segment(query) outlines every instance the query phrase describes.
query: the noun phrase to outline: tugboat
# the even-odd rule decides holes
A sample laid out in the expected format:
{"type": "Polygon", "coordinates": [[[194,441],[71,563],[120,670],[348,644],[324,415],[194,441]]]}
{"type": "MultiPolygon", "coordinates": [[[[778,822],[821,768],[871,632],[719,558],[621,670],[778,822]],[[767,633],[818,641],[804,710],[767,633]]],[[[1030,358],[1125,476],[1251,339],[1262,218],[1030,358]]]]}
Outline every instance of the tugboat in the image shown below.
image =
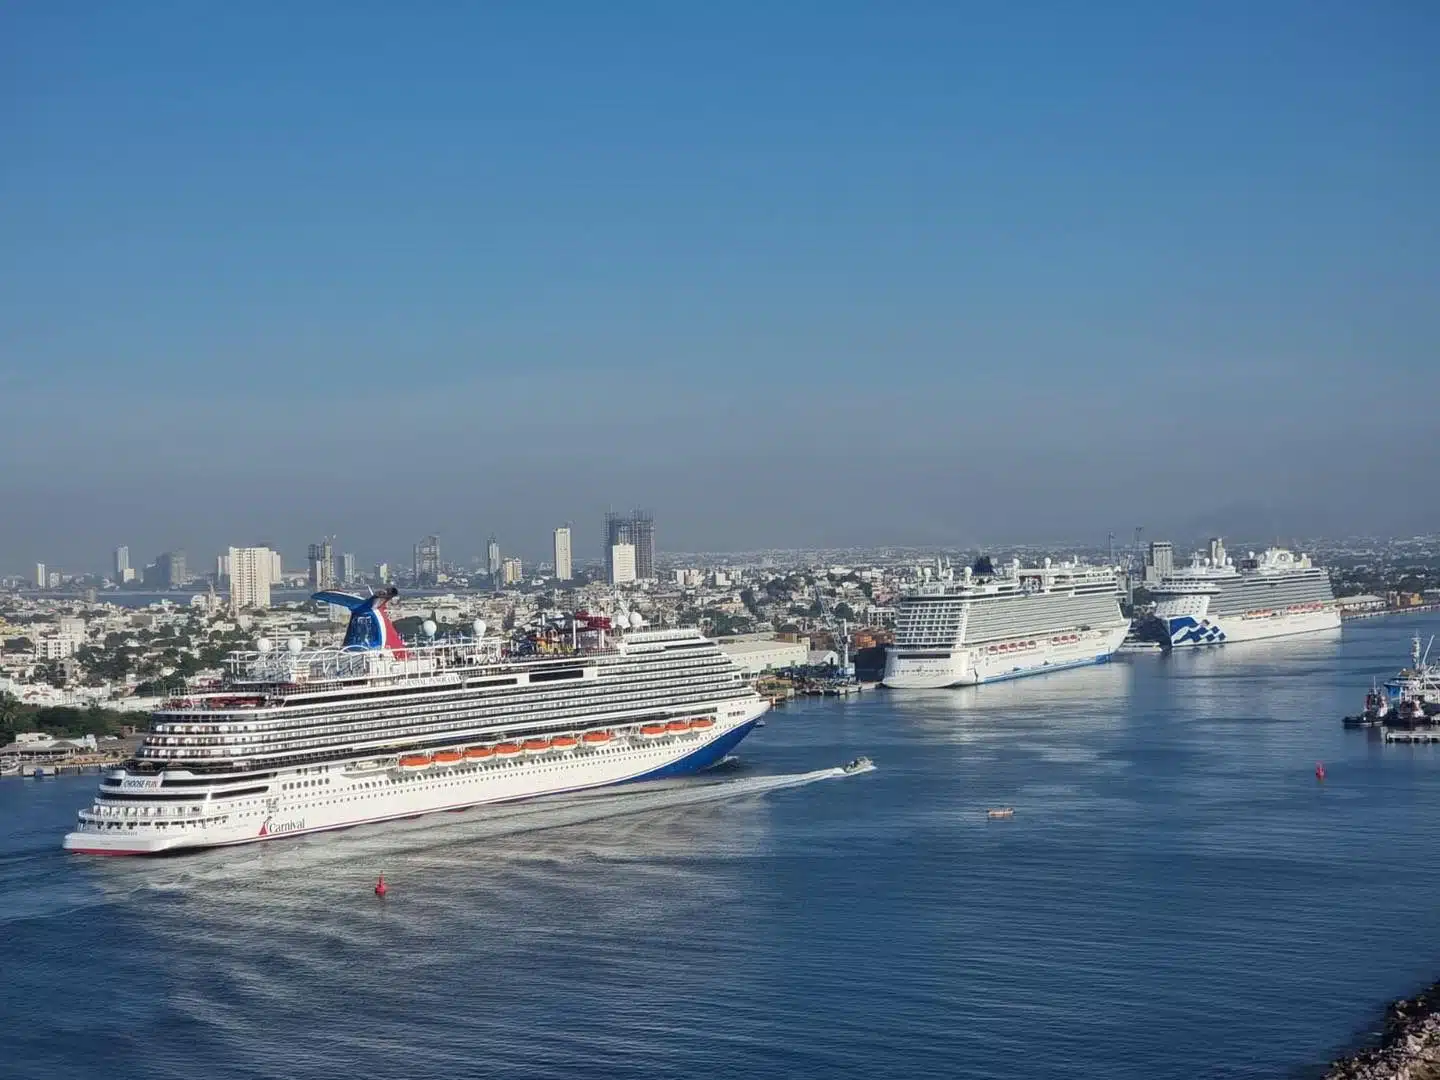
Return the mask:
{"type": "Polygon", "coordinates": [[[1395,678],[1386,682],[1383,689],[1374,685],[1365,697],[1365,707],[1360,715],[1344,717],[1343,723],[1346,728],[1390,727],[1408,729],[1426,726],[1440,722],[1440,670],[1428,663],[1428,656],[1434,637],[1422,652],[1420,637],[1412,638],[1411,666],[1401,670],[1395,678]]]}
{"type": "Polygon", "coordinates": [[[1368,728],[1382,726],[1393,711],[1385,694],[1378,686],[1372,686],[1372,690],[1366,694],[1364,708],[1361,714],[1343,717],[1343,725],[1347,728],[1368,728]]]}

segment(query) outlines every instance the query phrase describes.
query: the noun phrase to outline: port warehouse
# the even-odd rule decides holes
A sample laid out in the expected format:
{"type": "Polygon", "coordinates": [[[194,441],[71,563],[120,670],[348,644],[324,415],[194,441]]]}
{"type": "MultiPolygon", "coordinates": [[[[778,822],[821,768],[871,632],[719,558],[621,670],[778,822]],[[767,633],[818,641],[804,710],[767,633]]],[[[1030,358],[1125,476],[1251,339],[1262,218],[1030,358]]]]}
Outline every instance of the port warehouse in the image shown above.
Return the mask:
{"type": "Polygon", "coordinates": [[[768,635],[748,635],[721,639],[718,643],[722,652],[739,667],[746,677],[806,666],[810,661],[811,650],[808,642],[790,642],[778,640],[768,635]]]}

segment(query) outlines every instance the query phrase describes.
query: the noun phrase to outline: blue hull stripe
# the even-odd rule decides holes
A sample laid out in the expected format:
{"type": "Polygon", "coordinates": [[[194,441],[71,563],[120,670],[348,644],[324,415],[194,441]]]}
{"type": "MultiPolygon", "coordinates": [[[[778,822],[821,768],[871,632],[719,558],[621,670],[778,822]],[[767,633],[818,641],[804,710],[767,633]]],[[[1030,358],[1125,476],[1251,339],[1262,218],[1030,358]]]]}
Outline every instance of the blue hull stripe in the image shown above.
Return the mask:
{"type": "Polygon", "coordinates": [[[718,763],[738,745],[755,728],[758,718],[741,725],[723,736],[687,755],[669,764],[619,783],[646,781],[685,775],[701,771],[718,763]]]}

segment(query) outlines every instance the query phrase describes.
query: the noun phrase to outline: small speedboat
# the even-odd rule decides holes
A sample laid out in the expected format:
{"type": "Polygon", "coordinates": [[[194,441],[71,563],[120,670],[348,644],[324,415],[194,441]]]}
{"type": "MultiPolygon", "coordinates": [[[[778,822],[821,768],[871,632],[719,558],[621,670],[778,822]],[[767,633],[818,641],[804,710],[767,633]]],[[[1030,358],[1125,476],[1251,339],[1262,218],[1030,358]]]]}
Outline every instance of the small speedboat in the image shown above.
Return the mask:
{"type": "Polygon", "coordinates": [[[848,774],[865,771],[874,767],[872,760],[865,756],[860,756],[842,766],[842,771],[848,774]]]}
{"type": "Polygon", "coordinates": [[[1013,817],[1015,812],[1014,807],[1002,807],[1000,808],[992,808],[987,810],[987,818],[992,819],[1007,819],[1013,817]]]}

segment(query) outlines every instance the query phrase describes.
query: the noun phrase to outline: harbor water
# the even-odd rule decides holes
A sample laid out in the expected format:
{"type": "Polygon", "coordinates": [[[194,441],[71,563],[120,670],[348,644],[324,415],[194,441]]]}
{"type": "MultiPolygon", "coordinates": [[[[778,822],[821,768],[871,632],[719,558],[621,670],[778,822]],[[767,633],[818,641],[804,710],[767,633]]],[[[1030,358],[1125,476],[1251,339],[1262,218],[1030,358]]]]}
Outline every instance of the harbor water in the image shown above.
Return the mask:
{"type": "Polygon", "coordinates": [[[1374,1027],[1384,1003],[1440,976],[1440,746],[1386,744],[1374,733],[1341,729],[1371,684],[1407,661],[1410,635],[1440,632],[1440,617],[1366,619],[1329,634],[1163,656],[1138,654],[1109,665],[963,691],[884,692],[790,703],[740,747],[739,759],[699,782],[468,812],[165,860],[90,860],[62,855],[58,842],[96,780],[0,781],[0,1025],[7,1077],[204,1078],[714,1077],[1240,1078],[1307,1077],[1374,1027]],[[865,753],[877,770],[847,777],[829,767],[865,753]],[[988,807],[1014,806],[1013,818],[989,820],[988,807]],[[390,888],[383,901],[372,890],[381,871],[390,888]]]}

